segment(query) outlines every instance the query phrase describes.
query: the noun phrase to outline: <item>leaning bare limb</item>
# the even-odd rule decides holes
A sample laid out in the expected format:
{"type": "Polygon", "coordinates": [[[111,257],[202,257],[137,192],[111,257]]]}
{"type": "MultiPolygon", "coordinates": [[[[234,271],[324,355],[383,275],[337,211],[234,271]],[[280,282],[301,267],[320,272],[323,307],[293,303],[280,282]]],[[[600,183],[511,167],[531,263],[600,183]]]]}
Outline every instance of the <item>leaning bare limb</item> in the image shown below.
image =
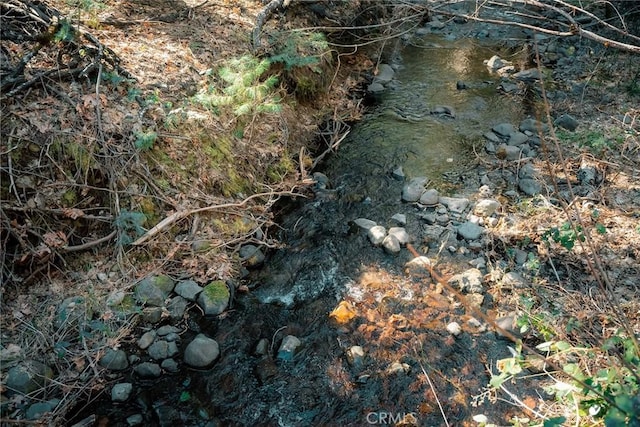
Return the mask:
{"type": "Polygon", "coordinates": [[[234,203],[229,203],[216,205],[212,205],[200,208],[178,211],[170,215],[148,231],[142,236],[132,243],[132,245],[140,245],[146,242],[158,234],[163,230],[180,220],[197,213],[218,210],[234,208],[240,208],[245,207],[248,202],[254,199],[264,197],[299,196],[304,197],[304,195],[296,192],[293,189],[289,191],[272,192],[258,193],[248,197],[240,202],[234,203]]]}
{"type": "Polygon", "coordinates": [[[464,13],[451,9],[452,2],[437,2],[426,7],[430,12],[453,17],[457,17],[473,21],[489,23],[499,25],[514,26],[545,34],[561,37],[580,36],[606,46],[633,53],[640,53],[640,37],[628,32],[620,15],[622,29],[610,24],[589,11],[561,0],[550,0],[546,2],[535,0],[493,0],[481,4],[471,13],[464,13]],[[587,26],[600,26],[630,40],[630,42],[625,42],[608,37],[587,29],[576,17],[582,15],[591,21],[587,26]],[[522,21],[503,19],[483,15],[484,9],[490,7],[494,9],[499,8],[523,18],[522,21]],[[551,12],[558,15],[558,19],[553,20],[539,12],[528,11],[525,7],[533,7],[545,12],[551,12]],[[556,25],[559,29],[545,28],[549,23],[556,25]]]}
{"type": "Polygon", "coordinates": [[[264,24],[274,11],[281,7],[286,8],[291,1],[292,0],[271,0],[260,12],[257,16],[256,20],[256,24],[254,29],[252,33],[252,47],[254,51],[260,47],[260,35],[264,24]]]}

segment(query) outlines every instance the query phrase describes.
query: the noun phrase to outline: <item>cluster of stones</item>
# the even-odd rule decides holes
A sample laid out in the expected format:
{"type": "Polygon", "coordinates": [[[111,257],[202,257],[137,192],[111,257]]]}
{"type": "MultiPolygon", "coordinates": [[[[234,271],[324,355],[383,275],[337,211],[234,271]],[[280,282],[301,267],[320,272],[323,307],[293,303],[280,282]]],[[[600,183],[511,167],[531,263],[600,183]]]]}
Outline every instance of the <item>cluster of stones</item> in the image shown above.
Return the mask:
{"type": "MultiPolygon", "coordinates": [[[[164,373],[177,373],[180,368],[180,359],[185,365],[195,368],[209,368],[219,356],[220,352],[218,342],[202,333],[195,336],[187,345],[183,347],[182,330],[172,325],[155,326],[168,316],[174,321],[182,318],[190,305],[197,305],[205,315],[218,315],[228,308],[231,295],[226,283],[222,281],[214,281],[203,287],[191,280],[175,281],[167,275],[149,276],[139,282],[135,288],[133,295],[137,303],[142,306],[142,319],[151,326],[137,341],[138,352],[128,354],[122,349],[107,349],[99,362],[102,367],[117,373],[124,373],[130,369],[139,379],[151,379],[160,377],[164,373]]],[[[111,395],[113,402],[124,402],[130,399],[135,387],[132,382],[123,382],[112,386],[111,395]]],[[[128,419],[129,425],[138,425],[137,420],[142,421],[142,414],[136,414],[128,419]]],[[[111,303],[118,302],[119,298],[115,298],[111,303]]]]}
{"type": "MultiPolygon", "coordinates": [[[[419,238],[408,235],[404,227],[392,227],[388,232],[381,226],[366,218],[359,218],[354,221],[367,235],[372,244],[383,246],[388,253],[395,253],[401,250],[394,240],[394,236],[400,235],[398,243],[403,244],[415,240],[425,244],[428,249],[440,249],[443,245],[450,254],[463,256],[471,267],[451,277],[447,283],[465,293],[469,302],[480,307],[485,298],[488,267],[482,252],[486,245],[483,237],[488,228],[496,227],[503,216],[501,203],[492,197],[492,190],[486,185],[481,186],[474,198],[441,196],[436,189],[427,187],[429,180],[425,177],[418,177],[410,180],[404,184],[401,197],[404,202],[415,204],[420,209],[416,216],[422,221],[419,238]]],[[[424,276],[429,274],[433,262],[426,256],[417,256],[405,264],[405,271],[410,275],[424,276]]],[[[529,283],[518,273],[513,271],[492,279],[498,280],[502,289],[515,289],[527,287],[529,283]]],[[[499,326],[511,333],[515,333],[515,324],[513,315],[506,320],[498,319],[499,326]]],[[[347,354],[349,360],[356,364],[363,356],[363,348],[353,347],[347,354]]],[[[527,260],[527,252],[514,249],[514,260],[517,265],[523,265],[527,260]]],[[[446,326],[447,331],[456,337],[462,333],[462,327],[456,322],[452,322],[446,326]]],[[[391,218],[399,224],[406,225],[406,215],[397,213],[391,218]]],[[[472,326],[480,332],[487,327],[472,317],[472,326]]],[[[402,370],[399,364],[390,370],[402,370]]]]}
{"type": "Polygon", "coordinates": [[[398,213],[391,218],[398,226],[391,227],[387,230],[384,226],[378,224],[374,221],[364,218],[357,218],[354,222],[357,226],[366,231],[368,237],[372,244],[383,247],[388,253],[397,253],[401,251],[401,246],[410,242],[411,238],[403,226],[406,225],[406,215],[398,213]]]}

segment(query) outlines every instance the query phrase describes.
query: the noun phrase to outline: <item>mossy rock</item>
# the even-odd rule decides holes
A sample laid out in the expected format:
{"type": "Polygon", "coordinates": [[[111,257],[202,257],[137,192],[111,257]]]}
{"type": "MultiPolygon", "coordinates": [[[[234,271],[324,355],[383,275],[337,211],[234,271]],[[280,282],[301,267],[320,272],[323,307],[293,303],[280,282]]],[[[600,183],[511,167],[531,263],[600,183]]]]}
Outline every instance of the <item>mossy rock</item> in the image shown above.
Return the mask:
{"type": "Polygon", "coordinates": [[[10,369],[8,372],[5,382],[9,390],[9,394],[12,395],[16,393],[27,394],[34,392],[43,388],[49,380],[53,378],[54,374],[52,369],[48,366],[40,362],[32,360],[28,360],[10,369]]]}
{"type": "Polygon", "coordinates": [[[206,286],[200,294],[197,301],[199,306],[203,309],[205,315],[218,315],[225,311],[229,304],[230,298],[230,292],[225,282],[221,280],[217,280],[210,283],[206,286]]]}
{"type": "Polygon", "coordinates": [[[165,275],[146,277],[137,285],[134,292],[135,298],[138,302],[149,305],[158,307],[163,306],[164,302],[172,291],[173,291],[175,284],[174,280],[165,275]]]}

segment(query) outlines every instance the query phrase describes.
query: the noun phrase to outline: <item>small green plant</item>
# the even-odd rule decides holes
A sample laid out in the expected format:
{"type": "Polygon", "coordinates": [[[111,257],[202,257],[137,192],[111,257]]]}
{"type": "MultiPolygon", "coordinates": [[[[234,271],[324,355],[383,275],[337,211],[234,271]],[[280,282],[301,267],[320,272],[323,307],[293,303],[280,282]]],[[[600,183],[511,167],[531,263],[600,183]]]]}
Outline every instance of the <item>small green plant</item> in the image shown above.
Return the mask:
{"type": "Polygon", "coordinates": [[[318,73],[322,72],[319,66],[322,56],[327,54],[329,49],[325,36],[321,33],[314,32],[310,33],[297,31],[292,33],[288,33],[285,41],[278,52],[270,57],[270,61],[284,64],[285,70],[289,71],[296,67],[310,67],[314,72],[318,73]]]}
{"type": "Polygon", "coordinates": [[[101,78],[105,81],[115,86],[117,86],[121,83],[127,81],[127,78],[121,76],[115,71],[104,71],[102,74],[101,78]]]}
{"type": "Polygon", "coordinates": [[[280,99],[275,93],[278,80],[277,76],[268,76],[265,80],[261,79],[271,67],[271,61],[267,59],[259,60],[255,57],[246,55],[231,60],[217,71],[217,78],[206,88],[193,97],[193,102],[201,105],[217,114],[224,109],[230,109],[236,117],[261,113],[277,113],[281,111],[280,99]],[[222,90],[217,87],[223,85],[222,90]]]}
{"type": "Polygon", "coordinates": [[[153,131],[149,131],[145,132],[139,132],[134,135],[136,136],[135,147],[139,150],[147,150],[152,148],[154,144],[157,139],[157,133],[153,131]]]}
{"type": "Polygon", "coordinates": [[[620,146],[624,141],[624,137],[622,134],[606,135],[602,131],[596,130],[591,130],[583,132],[572,132],[559,130],[557,133],[559,138],[561,140],[575,144],[581,148],[585,148],[596,154],[600,154],[620,146]]]}
{"type": "Polygon", "coordinates": [[[98,28],[100,25],[100,20],[98,16],[99,12],[106,8],[105,0],[67,0],[66,3],[70,6],[75,8],[78,20],[82,19],[87,26],[91,28],[98,28]],[[86,13],[86,18],[81,16],[86,13]]]}
{"type": "Polygon", "coordinates": [[[324,35],[316,32],[295,31],[277,35],[272,41],[272,45],[276,46],[275,51],[269,59],[273,64],[281,64],[284,76],[283,80],[288,89],[293,92],[299,101],[310,101],[325,90],[328,81],[325,64],[329,64],[331,59],[330,49],[324,35]]]}
{"type": "Polygon", "coordinates": [[[585,238],[582,227],[578,225],[574,226],[569,222],[566,222],[559,227],[552,227],[543,234],[542,239],[548,244],[550,240],[552,240],[571,252],[577,241],[583,242],[585,238]]]}
{"type": "MultiPolygon", "coordinates": [[[[534,348],[538,354],[527,355],[520,340],[512,351],[512,357],[502,359],[497,362],[497,373],[492,375],[489,384],[489,390],[500,390],[507,381],[516,381],[524,374],[526,369],[532,368],[536,371],[544,370],[552,381],[544,387],[545,392],[566,407],[575,408],[574,416],[576,420],[587,420],[606,427],[640,426],[640,351],[635,340],[625,335],[625,331],[619,330],[599,346],[575,345],[566,340],[555,338],[560,335],[542,315],[527,315],[520,317],[518,323],[521,327],[521,332],[530,329],[545,340],[534,348]],[[551,371],[552,363],[562,371],[551,371]],[[599,369],[591,367],[596,363],[599,369]]],[[[567,333],[581,329],[581,322],[574,318],[565,325],[567,333]]],[[[528,312],[534,308],[535,303],[531,298],[521,297],[521,303],[528,312]]],[[[561,417],[545,420],[543,426],[564,425],[561,417]]],[[[520,425],[541,425],[537,423],[520,425]]],[[[584,425],[578,421],[575,425],[584,425]]]]}
{"type": "Polygon", "coordinates": [[[68,20],[63,19],[59,24],[56,32],[53,39],[56,43],[63,42],[68,42],[74,39],[74,32],[73,28],[71,24],[68,20]]]}

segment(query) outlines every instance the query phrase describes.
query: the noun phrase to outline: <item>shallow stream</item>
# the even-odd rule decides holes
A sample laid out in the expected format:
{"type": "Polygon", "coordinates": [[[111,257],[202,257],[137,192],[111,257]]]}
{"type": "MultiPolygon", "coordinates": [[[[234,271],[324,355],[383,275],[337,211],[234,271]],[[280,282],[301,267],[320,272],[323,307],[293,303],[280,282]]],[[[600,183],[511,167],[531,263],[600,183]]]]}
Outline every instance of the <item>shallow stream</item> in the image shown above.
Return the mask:
{"type": "MultiPolygon", "coordinates": [[[[365,119],[354,125],[351,133],[321,171],[328,177],[328,188],[317,188],[315,200],[302,201],[282,219],[281,239],[285,247],[270,254],[263,269],[252,271],[247,280],[250,292],[238,295],[231,310],[222,319],[202,319],[190,323],[191,333],[199,329],[219,342],[221,356],[211,370],[197,371],[183,367],[179,373],[138,385],[142,390],[131,403],[109,408],[104,415],[116,426],[132,414],[143,413],[146,425],[193,425],[284,426],[393,424],[431,426],[444,425],[440,403],[451,425],[469,424],[473,414],[499,412],[502,422],[511,412],[507,404],[483,402],[483,387],[490,381],[486,368],[502,357],[508,357],[507,342],[478,327],[467,326],[468,312],[434,284],[427,274],[406,274],[405,264],[415,257],[405,249],[391,255],[372,243],[352,221],[364,217],[387,227],[398,225],[391,219],[394,214],[405,214],[408,235],[416,236],[415,247],[430,257],[441,256],[445,273],[457,273],[469,268],[468,257],[443,251],[422,241],[422,208],[401,201],[403,182],[399,168],[407,179],[425,175],[442,194],[464,193],[469,183],[477,189],[481,183],[464,181],[463,174],[477,167],[475,151],[484,150],[483,133],[499,122],[519,123],[524,111],[522,105],[497,90],[498,77],[489,73],[482,62],[497,52],[469,40],[455,41],[427,37],[420,40],[421,47],[409,46],[401,51],[402,59],[393,79],[365,119]],[[296,336],[302,343],[290,358],[278,351],[284,336],[296,336]],[[444,328],[455,319],[465,332],[455,337],[444,328]],[[345,311],[335,317],[329,314],[342,302],[345,311]],[[256,352],[257,343],[266,339],[267,347],[256,352]]],[[[455,245],[455,234],[442,237],[455,245]]],[[[486,299],[482,308],[491,308],[491,298],[486,299]]]]}

